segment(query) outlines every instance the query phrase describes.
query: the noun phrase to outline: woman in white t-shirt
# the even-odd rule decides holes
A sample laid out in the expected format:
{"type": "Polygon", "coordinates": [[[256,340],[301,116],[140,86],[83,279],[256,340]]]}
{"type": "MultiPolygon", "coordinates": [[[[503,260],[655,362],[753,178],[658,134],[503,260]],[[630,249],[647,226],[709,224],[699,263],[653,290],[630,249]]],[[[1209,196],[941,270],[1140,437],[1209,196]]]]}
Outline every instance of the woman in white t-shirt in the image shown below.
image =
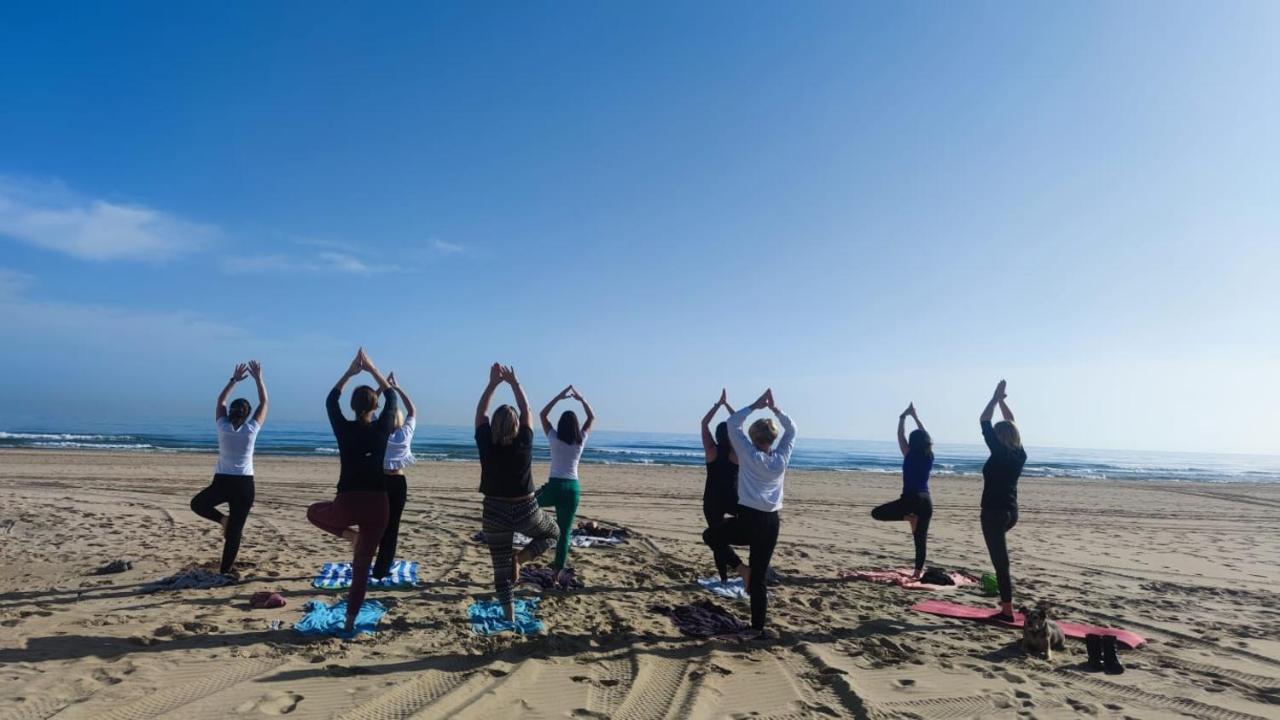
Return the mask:
{"type": "Polygon", "coordinates": [[[386,481],[389,509],[388,522],[380,543],[377,555],[371,571],[374,578],[381,579],[389,575],[395,556],[400,521],[407,499],[407,481],[404,470],[416,461],[412,454],[411,445],[416,428],[416,409],[408,395],[397,383],[394,372],[387,377],[389,387],[398,394],[404,405],[404,416],[397,407],[394,429],[388,438],[383,467],[386,481]]]}
{"type": "Polygon", "coordinates": [[[574,521],[580,500],[578,465],[589,433],[594,423],[595,416],[590,405],[571,384],[548,403],[540,413],[542,427],[548,439],[550,451],[550,466],[549,481],[537,491],[536,497],[540,507],[555,507],[556,521],[560,531],[552,567],[558,571],[563,570],[566,564],[574,521]],[[577,416],[573,411],[564,411],[554,429],[548,417],[556,403],[568,397],[580,401],[586,414],[586,422],[580,426],[577,416]]]}
{"type": "Polygon", "coordinates": [[[215,420],[218,432],[219,454],[212,483],[191,499],[190,508],[200,516],[222,525],[224,538],[220,567],[221,574],[230,574],[239,550],[243,529],[254,501],[255,492],[253,458],[257,435],[267,415],[268,398],[261,366],[256,360],[236,365],[233,375],[219,395],[216,403],[215,420]],[[250,374],[256,382],[259,404],[255,413],[247,399],[238,398],[227,405],[227,399],[234,386],[250,374]],[[215,508],[225,502],[229,508],[227,516],[215,508]]]}

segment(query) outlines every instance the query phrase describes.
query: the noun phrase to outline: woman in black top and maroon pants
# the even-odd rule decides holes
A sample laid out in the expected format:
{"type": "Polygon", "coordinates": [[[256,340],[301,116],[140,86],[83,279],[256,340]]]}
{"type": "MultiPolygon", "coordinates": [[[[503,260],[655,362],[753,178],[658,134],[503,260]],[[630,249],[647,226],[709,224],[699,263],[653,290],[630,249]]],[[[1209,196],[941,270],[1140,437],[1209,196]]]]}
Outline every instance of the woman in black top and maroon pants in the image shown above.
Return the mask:
{"type": "Polygon", "coordinates": [[[1000,595],[1001,612],[996,619],[1013,621],[1012,594],[1012,583],[1006,535],[1018,522],[1017,483],[1027,458],[1013,414],[1006,403],[1006,382],[1001,380],[979,419],[984,440],[991,453],[983,468],[984,483],[981,504],[981,528],[996,573],[1000,595]],[[1004,420],[993,427],[991,422],[997,404],[1004,420]]]}
{"type": "Polygon", "coordinates": [[[365,596],[371,564],[388,522],[389,508],[383,469],[383,463],[388,437],[393,430],[397,400],[395,392],[361,348],[347,371],[330,392],[326,401],[327,413],[338,444],[341,466],[336,498],[332,501],[316,503],[307,508],[308,520],[321,529],[353,542],[352,581],[347,600],[346,631],[351,632],[365,596]],[[378,383],[378,389],[363,385],[356,388],[350,402],[357,419],[353,421],[345,418],[339,405],[339,398],[347,381],[362,371],[368,371],[378,383]],[[378,391],[385,397],[385,408],[375,420],[374,413],[378,406],[378,391]]]}

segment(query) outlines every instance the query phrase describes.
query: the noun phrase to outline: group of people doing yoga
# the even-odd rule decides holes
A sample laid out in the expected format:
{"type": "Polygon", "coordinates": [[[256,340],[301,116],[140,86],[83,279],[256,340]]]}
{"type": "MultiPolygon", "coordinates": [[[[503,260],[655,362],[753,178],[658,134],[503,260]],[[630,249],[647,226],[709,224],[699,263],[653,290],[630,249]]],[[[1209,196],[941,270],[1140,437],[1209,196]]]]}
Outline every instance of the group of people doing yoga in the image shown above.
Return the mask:
{"type": "MultiPolygon", "coordinates": [[[[1017,484],[1027,459],[1013,415],[1006,402],[1006,383],[1001,379],[980,417],[980,429],[990,454],[982,469],[984,483],[980,506],[980,527],[997,577],[1001,611],[996,619],[1013,621],[1012,586],[1007,536],[1018,521],[1017,484]],[[992,421],[997,405],[1004,419],[993,425],[992,421]]],[[[907,521],[912,531],[915,550],[913,581],[920,579],[924,572],[928,531],[934,511],[928,483],[934,462],[932,441],[912,403],[899,417],[897,430],[898,444],[904,458],[902,471],[903,485],[901,498],[872,509],[872,518],[883,521],[907,521]],[[916,427],[908,436],[904,431],[907,417],[912,419],[916,427]]]]}
{"type": "MultiPolygon", "coordinates": [[[[736,570],[743,578],[751,597],[753,630],[762,631],[767,608],[765,577],[777,538],[785,469],[794,446],[795,424],[774,406],[771,391],[751,406],[735,413],[724,392],[701,420],[701,434],[707,469],[702,508],[708,526],[703,539],[712,547],[715,564],[722,581],[727,580],[729,571],[736,570]],[[777,432],[768,419],[758,420],[744,436],[742,426],[751,411],[767,407],[775,412],[785,431],[781,441],[770,451],[777,432]],[[750,563],[744,565],[729,545],[750,545],[750,563]],[[731,416],[711,430],[711,423],[722,406],[731,416]],[[777,495],[762,496],[759,491],[765,487],[777,495]],[[762,483],[761,477],[777,478],[762,483]]],[[[997,619],[1013,621],[1012,582],[1006,534],[1018,523],[1017,484],[1027,458],[1013,414],[1006,401],[1006,382],[1001,379],[980,417],[980,428],[990,455],[983,468],[984,483],[979,524],[997,577],[1001,611],[997,619]],[[995,408],[999,408],[1004,420],[992,425],[995,408]]],[[[928,483],[934,463],[933,443],[912,402],[899,416],[897,430],[898,445],[903,456],[901,497],[872,509],[872,518],[881,521],[907,521],[911,530],[915,548],[913,581],[924,575],[928,532],[934,511],[928,483]],[[917,427],[908,435],[905,430],[908,417],[917,427]]]]}
{"type": "MultiPolygon", "coordinates": [[[[535,490],[532,474],[533,418],[528,399],[514,369],[494,362],[476,408],[474,437],[480,461],[481,525],[492,563],[496,594],[509,619],[514,619],[514,590],[522,565],[556,546],[552,565],[560,581],[566,568],[572,530],[581,497],[578,466],[596,417],[590,404],[572,384],[563,389],[538,414],[550,451],[549,481],[535,490]],[[553,426],[550,415],[559,402],[572,399],[583,405],[585,423],[571,410],[563,411],[553,426]],[[502,404],[489,413],[494,394],[503,383],[510,387],[516,405],[502,404]],[[518,550],[512,541],[518,532],[531,540],[518,550]],[[541,509],[555,508],[554,521],[541,509]]],[[[416,407],[393,373],[384,377],[362,347],[326,397],[326,410],[338,447],[340,467],[335,499],[310,505],[306,516],[312,524],[352,544],[352,582],[347,599],[346,630],[351,631],[366,594],[369,577],[385,578],[391,570],[407,495],[406,468],[415,461],[410,448],[416,427],[416,407]],[[355,419],[344,416],[339,400],[349,380],[367,372],[376,384],[355,387],[348,401],[355,419]]],[[[734,411],[724,390],[700,424],[707,471],[702,507],[708,528],[702,533],[722,581],[733,571],[741,576],[750,598],[752,633],[764,633],[768,606],[766,581],[780,529],[785,477],[796,440],[796,425],[777,405],[769,388],[754,403],[734,411]],[[730,415],[711,432],[710,424],[722,406],[730,415]],[[764,409],[774,414],[745,425],[751,413],[764,409]],[[734,545],[750,548],[746,564],[733,549],[734,545]]],[[[214,409],[220,451],[212,483],[193,498],[190,507],[200,516],[221,524],[224,536],[220,572],[231,573],[254,497],[253,457],[256,439],[267,416],[268,394],[260,363],[237,364],[214,409]],[[226,403],[236,384],[252,376],[259,396],[256,410],[243,398],[226,403]],[[215,507],[225,503],[230,508],[226,516],[215,507]]],[[[1002,614],[1012,617],[1012,585],[1005,534],[1017,523],[1017,482],[1026,459],[1001,380],[981,417],[982,434],[991,454],[984,467],[981,526],[999,582],[1002,614]],[[1005,420],[991,425],[997,405],[1005,420]]],[[[916,578],[924,571],[927,531],[933,514],[928,481],[933,462],[932,443],[912,405],[899,417],[898,438],[903,457],[903,497],[872,510],[876,520],[907,520],[914,535],[916,578]],[[918,426],[908,437],[904,432],[907,416],[918,426]]]]}

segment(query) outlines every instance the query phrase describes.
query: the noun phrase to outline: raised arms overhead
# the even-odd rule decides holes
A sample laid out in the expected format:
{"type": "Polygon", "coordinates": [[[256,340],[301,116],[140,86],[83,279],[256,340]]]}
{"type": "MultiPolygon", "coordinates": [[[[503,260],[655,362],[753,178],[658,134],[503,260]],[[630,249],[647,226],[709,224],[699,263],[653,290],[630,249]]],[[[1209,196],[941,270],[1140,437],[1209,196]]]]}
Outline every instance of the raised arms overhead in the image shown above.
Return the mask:
{"type": "Polygon", "coordinates": [[[215,416],[215,420],[221,420],[227,416],[227,399],[230,393],[236,384],[244,379],[248,370],[248,365],[242,363],[236,365],[233,371],[233,375],[228,381],[219,395],[216,401],[215,416]]]}
{"type": "Polygon", "coordinates": [[[559,401],[570,397],[572,390],[572,385],[565,387],[559,394],[552,398],[542,410],[539,415],[544,434],[549,434],[553,428],[550,418],[550,413],[554,407],[559,401]]]}
{"type": "Polygon", "coordinates": [[[254,420],[259,427],[263,424],[267,415],[269,406],[268,395],[262,371],[262,365],[256,360],[251,360],[247,365],[247,369],[249,373],[253,378],[255,382],[258,395],[258,406],[255,412],[254,420]]]}
{"type": "Polygon", "coordinates": [[[570,386],[571,397],[579,401],[583,406],[586,417],[585,421],[582,427],[582,431],[584,435],[590,432],[594,424],[595,416],[593,409],[585,397],[572,386],[570,386]]]}
{"type": "Polygon", "coordinates": [[[707,462],[714,462],[717,457],[718,450],[713,433],[710,429],[710,424],[720,407],[724,406],[731,416],[734,411],[727,401],[727,391],[722,388],[722,393],[717,401],[703,417],[701,423],[701,434],[705,457],[707,462]]]}
{"type": "Polygon", "coordinates": [[[406,418],[416,418],[416,408],[409,396],[398,383],[393,372],[387,375],[387,381],[389,385],[399,396],[405,406],[406,418]]]}
{"type": "Polygon", "coordinates": [[[490,368],[488,384],[482,394],[478,403],[475,418],[475,424],[477,427],[488,424],[488,410],[491,403],[493,394],[497,387],[503,380],[503,371],[502,366],[498,363],[493,363],[490,368]]]}
{"type": "Polygon", "coordinates": [[[510,385],[516,400],[517,406],[520,416],[520,423],[522,427],[532,430],[532,415],[526,394],[522,387],[513,367],[509,366],[501,366],[502,379],[510,385]]]}
{"type": "MultiPolygon", "coordinates": [[[[1002,379],[999,382],[991,398],[985,407],[980,418],[980,423],[988,423],[992,420],[996,406],[1001,405],[1006,397],[1006,381],[1002,379]]],[[[1002,407],[1002,411],[1006,420],[1012,420],[1012,416],[1006,409],[1002,407]]]]}

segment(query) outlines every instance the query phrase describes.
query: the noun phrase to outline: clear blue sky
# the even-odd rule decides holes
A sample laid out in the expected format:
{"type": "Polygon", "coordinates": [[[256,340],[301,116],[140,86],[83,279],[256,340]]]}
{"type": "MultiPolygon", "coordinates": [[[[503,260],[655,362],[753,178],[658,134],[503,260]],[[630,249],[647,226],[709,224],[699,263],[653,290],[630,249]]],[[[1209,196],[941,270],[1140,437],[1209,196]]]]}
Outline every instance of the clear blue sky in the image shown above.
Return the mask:
{"type": "Polygon", "coordinates": [[[605,429],[691,431],[724,385],[739,404],[769,385],[808,436],[891,439],[897,412],[914,399],[938,441],[977,442],[976,416],[1001,376],[1030,445],[1279,453],[1280,381],[1280,3],[412,3],[374,7],[313,3],[5,4],[0,10],[0,329],[9,341],[0,357],[1,428],[41,418],[200,417],[236,360],[259,357],[266,367],[279,419],[321,418],[322,397],[360,343],[416,393],[430,423],[468,423],[490,361],[515,363],[537,404],[571,381],[595,402],[605,429]]]}

